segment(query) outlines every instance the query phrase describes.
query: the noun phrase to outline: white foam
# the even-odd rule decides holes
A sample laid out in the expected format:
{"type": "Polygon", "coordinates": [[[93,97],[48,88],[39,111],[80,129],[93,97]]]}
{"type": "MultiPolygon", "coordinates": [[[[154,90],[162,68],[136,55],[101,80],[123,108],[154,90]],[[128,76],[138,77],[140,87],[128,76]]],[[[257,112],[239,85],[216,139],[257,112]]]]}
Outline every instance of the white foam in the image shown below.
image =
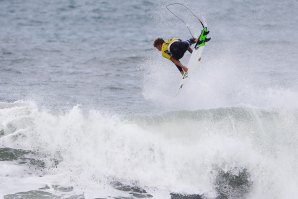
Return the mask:
{"type": "MultiPolygon", "coordinates": [[[[119,194],[119,192],[111,189],[109,183],[112,179],[132,183],[136,183],[143,187],[154,190],[160,190],[160,194],[167,192],[205,193],[210,196],[215,196],[214,183],[216,176],[216,167],[226,170],[236,168],[247,168],[253,183],[251,198],[277,197],[288,198],[294,194],[298,194],[295,188],[298,181],[295,169],[298,165],[297,156],[297,117],[289,112],[279,113],[270,112],[268,117],[260,111],[246,109],[250,118],[242,120],[228,114],[218,121],[208,117],[196,120],[185,117],[161,121],[155,124],[124,120],[114,115],[103,114],[97,111],[83,112],[78,106],[63,114],[54,114],[44,110],[39,110],[37,106],[25,105],[17,112],[13,106],[10,110],[15,113],[5,120],[16,125],[16,130],[23,129],[18,137],[4,136],[0,139],[2,146],[35,150],[47,155],[46,159],[63,158],[62,162],[56,168],[46,161],[45,175],[54,177],[45,179],[47,184],[58,184],[68,186],[74,186],[88,197],[109,194],[119,194]],[[24,110],[27,110],[27,120],[19,120],[18,115],[24,117],[24,110]],[[22,121],[22,126],[12,121],[22,121]]],[[[4,193],[20,190],[14,186],[23,186],[22,190],[35,188],[44,181],[36,178],[22,178],[23,173],[16,172],[14,177],[21,182],[12,186],[11,178],[5,178],[3,174],[12,172],[3,168],[2,177],[7,184],[4,193]],[[21,184],[27,183],[28,187],[21,184]]],[[[9,115],[7,109],[0,109],[0,116],[9,115]]]]}

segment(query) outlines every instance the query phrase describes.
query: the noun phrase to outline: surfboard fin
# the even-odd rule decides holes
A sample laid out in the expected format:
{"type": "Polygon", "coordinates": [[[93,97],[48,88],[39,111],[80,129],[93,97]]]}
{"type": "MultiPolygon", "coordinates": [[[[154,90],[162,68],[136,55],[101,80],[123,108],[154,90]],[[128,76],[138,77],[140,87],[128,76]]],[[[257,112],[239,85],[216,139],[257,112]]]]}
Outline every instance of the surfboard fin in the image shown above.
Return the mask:
{"type": "Polygon", "coordinates": [[[205,45],[205,41],[206,42],[210,41],[211,38],[207,38],[207,36],[209,33],[210,32],[207,27],[204,27],[203,30],[202,30],[197,42],[198,43],[196,43],[194,48],[196,49],[200,47],[205,45]]]}
{"type": "Polygon", "coordinates": [[[207,42],[211,40],[211,38],[206,38],[205,42],[207,42]]]}
{"type": "Polygon", "coordinates": [[[203,32],[203,35],[206,36],[208,35],[210,31],[208,30],[207,30],[203,32]]]}

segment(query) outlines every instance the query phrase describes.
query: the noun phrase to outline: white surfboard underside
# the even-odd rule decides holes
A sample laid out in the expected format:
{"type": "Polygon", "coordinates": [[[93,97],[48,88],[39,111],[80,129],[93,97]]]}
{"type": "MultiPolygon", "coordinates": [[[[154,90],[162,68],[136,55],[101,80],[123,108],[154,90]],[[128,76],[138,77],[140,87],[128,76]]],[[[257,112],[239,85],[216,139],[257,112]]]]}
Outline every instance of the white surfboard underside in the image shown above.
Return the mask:
{"type": "Polygon", "coordinates": [[[202,46],[197,49],[193,49],[193,51],[189,60],[188,65],[187,65],[189,70],[188,71],[188,78],[182,79],[181,84],[180,82],[180,87],[179,87],[180,89],[184,86],[185,82],[189,80],[190,77],[191,79],[191,75],[199,68],[202,56],[203,50],[204,50],[204,46],[202,46]]]}

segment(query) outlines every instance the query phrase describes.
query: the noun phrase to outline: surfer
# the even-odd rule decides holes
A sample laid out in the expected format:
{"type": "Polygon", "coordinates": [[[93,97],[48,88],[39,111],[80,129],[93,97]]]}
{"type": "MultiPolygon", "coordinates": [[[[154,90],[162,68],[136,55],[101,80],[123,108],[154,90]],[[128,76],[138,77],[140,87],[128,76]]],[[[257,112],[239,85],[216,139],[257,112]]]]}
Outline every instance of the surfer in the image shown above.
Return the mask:
{"type": "Polygon", "coordinates": [[[191,38],[185,41],[183,41],[177,38],[173,38],[166,40],[162,38],[156,38],[154,42],[154,47],[161,51],[163,57],[172,61],[176,66],[178,70],[179,70],[183,77],[187,76],[188,67],[184,65],[179,61],[184,55],[186,51],[192,52],[193,50],[189,47],[193,44],[197,42],[197,39],[193,38],[191,38]]]}

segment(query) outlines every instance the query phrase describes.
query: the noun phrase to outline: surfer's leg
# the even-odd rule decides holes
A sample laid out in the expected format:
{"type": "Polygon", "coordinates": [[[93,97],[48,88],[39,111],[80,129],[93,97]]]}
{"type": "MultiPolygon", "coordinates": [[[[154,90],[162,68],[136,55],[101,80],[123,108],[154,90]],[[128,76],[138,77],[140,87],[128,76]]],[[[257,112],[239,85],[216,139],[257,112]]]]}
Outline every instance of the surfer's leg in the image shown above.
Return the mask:
{"type": "Polygon", "coordinates": [[[186,41],[189,43],[189,47],[190,46],[195,43],[196,43],[196,39],[195,38],[191,38],[186,41]]]}
{"type": "Polygon", "coordinates": [[[182,68],[180,66],[176,65],[177,68],[183,76],[184,72],[182,68]]]}

